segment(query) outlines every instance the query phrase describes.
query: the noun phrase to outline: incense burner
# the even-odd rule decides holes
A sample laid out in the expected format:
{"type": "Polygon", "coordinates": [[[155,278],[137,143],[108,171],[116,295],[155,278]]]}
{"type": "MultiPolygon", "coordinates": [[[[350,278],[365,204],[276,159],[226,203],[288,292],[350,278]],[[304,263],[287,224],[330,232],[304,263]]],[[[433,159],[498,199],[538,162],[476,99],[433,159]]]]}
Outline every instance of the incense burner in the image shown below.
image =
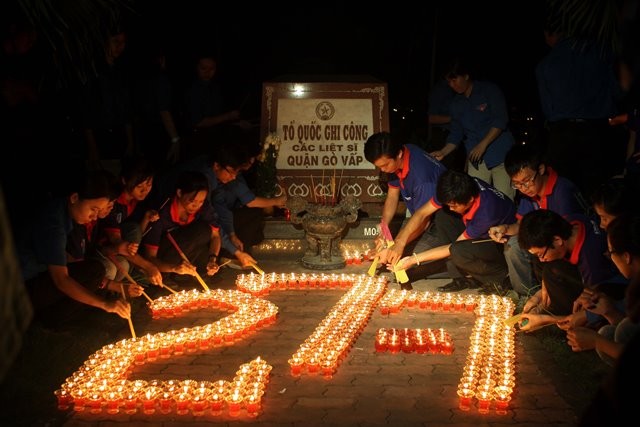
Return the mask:
{"type": "Polygon", "coordinates": [[[345,197],[336,204],[325,204],[311,203],[298,196],[294,196],[287,200],[287,207],[290,211],[290,221],[294,224],[301,224],[305,232],[305,238],[307,242],[307,249],[301,261],[306,268],[324,270],[341,268],[345,267],[345,261],[339,247],[345,230],[348,224],[356,221],[361,204],[360,200],[352,196],[345,197]]]}

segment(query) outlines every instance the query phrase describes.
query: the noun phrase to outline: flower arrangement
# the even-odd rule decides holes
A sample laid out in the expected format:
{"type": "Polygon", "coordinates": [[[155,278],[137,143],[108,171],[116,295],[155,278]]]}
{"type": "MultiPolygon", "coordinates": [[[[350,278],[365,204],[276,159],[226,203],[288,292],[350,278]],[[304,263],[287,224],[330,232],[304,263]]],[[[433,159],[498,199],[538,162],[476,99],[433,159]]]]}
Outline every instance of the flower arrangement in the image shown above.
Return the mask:
{"type": "Polygon", "coordinates": [[[261,152],[257,159],[256,178],[257,178],[256,189],[257,195],[264,197],[274,197],[276,192],[277,178],[277,170],[276,165],[279,151],[281,144],[281,138],[275,133],[270,133],[265,139],[261,152]]]}

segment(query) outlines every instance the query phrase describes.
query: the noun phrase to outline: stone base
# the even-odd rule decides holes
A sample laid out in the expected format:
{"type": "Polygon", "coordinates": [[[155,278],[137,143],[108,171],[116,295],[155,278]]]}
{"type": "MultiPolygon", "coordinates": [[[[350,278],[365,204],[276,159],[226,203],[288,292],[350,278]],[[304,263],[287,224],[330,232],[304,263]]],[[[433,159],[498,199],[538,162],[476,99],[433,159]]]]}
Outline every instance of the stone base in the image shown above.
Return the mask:
{"type": "Polygon", "coordinates": [[[306,256],[302,258],[302,265],[306,268],[317,270],[327,270],[340,269],[345,267],[346,265],[344,258],[340,257],[332,256],[329,261],[323,259],[318,255],[314,256],[306,256]]]}

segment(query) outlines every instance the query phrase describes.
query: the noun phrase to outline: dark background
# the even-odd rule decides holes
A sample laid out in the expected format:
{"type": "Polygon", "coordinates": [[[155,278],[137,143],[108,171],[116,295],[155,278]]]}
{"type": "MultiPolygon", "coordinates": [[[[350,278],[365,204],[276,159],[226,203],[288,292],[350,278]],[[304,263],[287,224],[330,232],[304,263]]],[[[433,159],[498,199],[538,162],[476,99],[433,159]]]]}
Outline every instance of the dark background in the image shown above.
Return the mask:
{"type": "Polygon", "coordinates": [[[219,76],[239,105],[249,93],[249,101],[244,110],[250,116],[259,112],[261,86],[263,81],[276,80],[282,75],[329,75],[368,75],[388,84],[391,107],[398,109],[407,119],[414,116],[425,122],[428,90],[448,57],[459,53],[469,57],[479,65],[475,69],[475,79],[493,80],[502,87],[511,107],[524,113],[537,113],[538,106],[534,72],[535,65],[546,52],[542,30],[543,2],[531,0],[512,2],[491,1],[475,2],[448,2],[441,4],[409,5],[403,2],[389,2],[382,8],[375,8],[369,3],[350,4],[334,1],[293,6],[268,2],[250,6],[238,2],[221,7],[213,2],[155,2],[143,0],[135,2],[137,13],[130,16],[128,53],[133,54],[151,44],[162,44],[168,52],[169,68],[179,82],[190,77],[195,53],[202,50],[213,52],[217,56],[219,76]]]}

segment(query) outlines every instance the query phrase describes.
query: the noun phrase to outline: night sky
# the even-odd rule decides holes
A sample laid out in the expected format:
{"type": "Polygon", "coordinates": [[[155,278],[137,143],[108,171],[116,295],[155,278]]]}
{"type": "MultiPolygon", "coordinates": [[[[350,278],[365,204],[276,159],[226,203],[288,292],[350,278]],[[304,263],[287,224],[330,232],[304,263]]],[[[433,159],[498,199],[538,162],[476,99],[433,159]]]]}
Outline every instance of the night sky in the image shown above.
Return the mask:
{"type": "Polygon", "coordinates": [[[409,6],[400,2],[390,2],[382,8],[349,4],[345,2],[303,3],[293,6],[264,2],[250,8],[244,3],[225,4],[224,13],[214,2],[196,1],[180,1],[158,2],[136,1],[138,16],[130,26],[130,50],[143,49],[150,43],[160,43],[167,47],[169,67],[176,75],[187,76],[191,71],[193,53],[203,49],[214,52],[218,59],[219,78],[224,81],[238,103],[249,94],[254,109],[259,111],[261,82],[278,79],[281,75],[328,75],[367,75],[388,83],[391,106],[426,117],[426,101],[432,77],[432,62],[437,72],[447,57],[459,52],[481,65],[476,68],[475,78],[495,81],[502,87],[510,107],[525,113],[535,113],[538,108],[534,74],[535,65],[547,51],[542,34],[542,0],[526,0],[514,2],[490,1],[477,2],[457,1],[438,6],[431,4],[409,6]]]}

